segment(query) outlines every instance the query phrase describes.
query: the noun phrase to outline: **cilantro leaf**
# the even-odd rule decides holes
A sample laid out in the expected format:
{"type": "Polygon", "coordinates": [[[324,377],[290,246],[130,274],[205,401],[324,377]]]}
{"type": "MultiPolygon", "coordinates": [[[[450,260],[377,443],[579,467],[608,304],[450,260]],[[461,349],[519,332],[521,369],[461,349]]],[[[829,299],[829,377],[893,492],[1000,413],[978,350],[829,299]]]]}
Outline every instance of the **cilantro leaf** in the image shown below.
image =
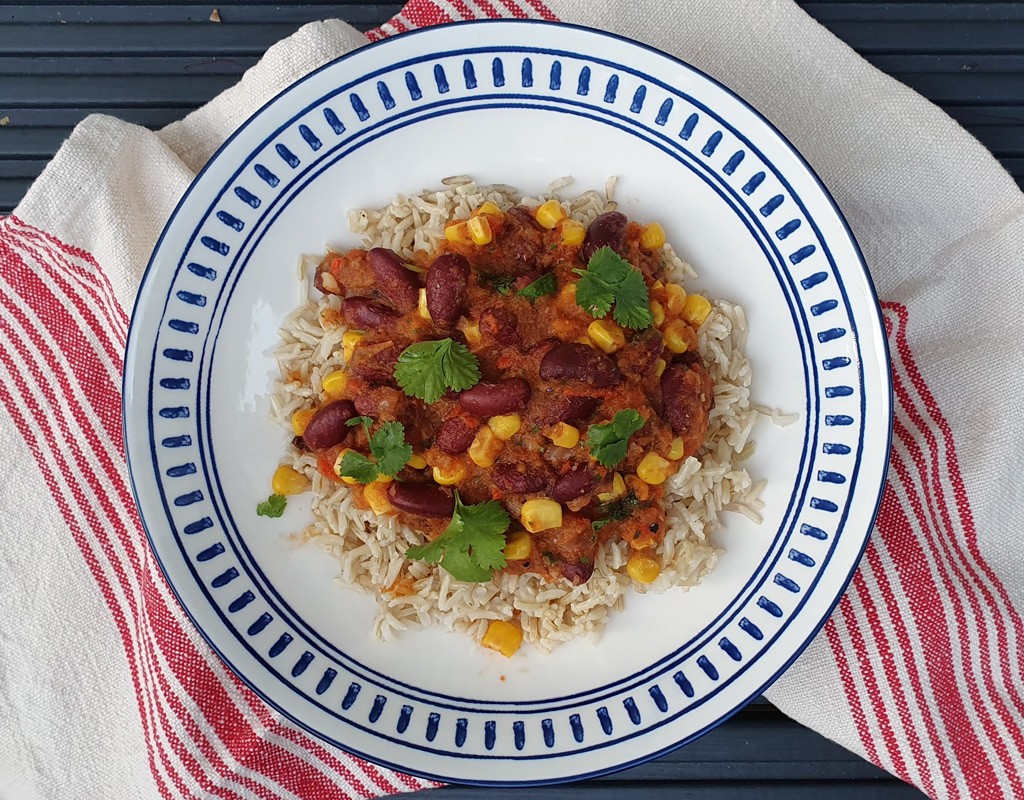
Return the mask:
{"type": "Polygon", "coordinates": [[[646,421],[635,409],[619,410],[610,422],[589,426],[587,443],[594,457],[604,466],[613,467],[626,457],[629,438],[643,427],[646,421]]]}
{"type": "Polygon", "coordinates": [[[394,371],[394,376],[399,386],[410,396],[416,397],[428,403],[434,403],[448,390],[460,391],[471,388],[480,380],[480,373],[477,358],[464,345],[449,338],[440,340],[417,342],[406,348],[400,356],[394,371]]]}
{"type": "Polygon", "coordinates": [[[580,278],[577,284],[576,303],[595,318],[604,317],[614,305],[613,318],[623,326],[634,329],[644,329],[653,324],[653,317],[650,309],[648,288],[641,273],[609,247],[604,246],[591,256],[586,270],[573,270],[580,278]]]}
{"type": "Polygon", "coordinates": [[[510,296],[512,293],[512,285],[515,281],[515,276],[511,276],[496,274],[488,274],[478,273],[478,282],[482,286],[491,288],[503,296],[510,296]]]}
{"type": "Polygon", "coordinates": [[[401,470],[412,456],[413,452],[412,446],[406,443],[404,435],[404,426],[398,422],[383,423],[370,439],[370,446],[371,452],[377,461],[377,467],[381,473],[393,477],[401,470]]]}
{"type": "Polygon", "coordinates": [[[455,508],[451,523],[438,538],[424,545],[408,549],[405,554],[408,559],[437,563],[451,574],[455,579],[468,582],[483,582],[491,579],[493,570],[503,568],[506,564],[503,552],[505,545],[505,533],[510,523],[509,515],[499,503],[494,501],[471,505],[463,505],[456,491],[455,496],[455,508]]]}
{"type": "Polygon", "coordinates": [[[403,468],[413,453],[412,448],[404,439],[404,426],[398,422],[383,423],[373,435],[369,437],[369,429],[372,419],[368,417],[355,418],[364,425],[368,434],[371,453],[376,460],[372,460],[365,455],[351,450],[345,453],[339,466],[339,476],[350,477],[363,484],[371,483],[382,474],[393,477],[403,468]]]}
{"type": "Polygon", "coordinates": [[[356,416],[346,421],[346,425],[349,427],[353,427],[362,424],[367,430],[373,421],[371,417],[367,416],[356,416]]]}
{"type": "Polygon", "coordinates": [[[258,503],[256,510],[257,515],[275,518],[282,517],[287,504],[287,500],[285,496],[280,494],[271,494],[266,501],[258,503]]]}
{"type": "Polygon", "coordinates": [[[517,296],[522,296],[532,301],[542,296],[555,294],[557,291],[557,278],[553,272],[549,272],[544,274],[517,292],[517,296]]]}

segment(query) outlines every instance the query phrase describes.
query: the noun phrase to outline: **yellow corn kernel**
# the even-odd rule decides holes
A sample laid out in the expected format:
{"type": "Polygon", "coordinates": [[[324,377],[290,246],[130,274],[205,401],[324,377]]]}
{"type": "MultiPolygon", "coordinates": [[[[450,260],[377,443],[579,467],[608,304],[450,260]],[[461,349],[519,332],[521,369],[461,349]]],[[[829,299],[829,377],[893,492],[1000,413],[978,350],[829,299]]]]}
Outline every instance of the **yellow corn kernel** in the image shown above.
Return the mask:
{"type": "Polygon", "coordinates": [[[504,554],[506,561],[515,561],[524,560],[529,557],[531,551],[532,541],[529,533],[522,531],[513,534],[507,539],[504,554]]]}
{"type": "Polygon", "coordinates": [[[696,326],[700,326],[708,317],[712,309],[710,302],[704,297],[700,295],[691,295],[686,298],[682,313],[682,317],[688,322],[696,326]]]}
{"type": "Polygon", "coordinates": [[[667,362],[663,359],[659,358],[655,365],[655,377],[660,378],[664,372],[667,366],[667,362]]]}
{"type": "Polygon", "coordinates": [[[456,463],[446,469],[439,466],[434,466],[432,470],[433,479],[437,484],[448,486],[455,485],[465,477],[466,472],[465,465],[456,463]]]}
{"type": "Polygon", "coordinates": [[[496,436],[488,425],[481,426],[468,450],[469,457],[478,467],[489,468],[493,465],[503,445],[502,440],[496,436]]]}
{"type": "Polygon", "coordinates": [[[682,286],[672,283],[668,283],[665,288],[667,299],[666,303],[667,309],[670,313],[678,315],[682,312],[687,298],[686,293],[682,286]]]}
{"type": "Polygon", "coordinates": [[[623,497],[626,493],[626,487],[625,482],[621,474],[616,472],[613,477],[611,491],[598,493],[597,497],[600,502],[605,503],[613,501],[623,497]]]}
{"type": "Polygon", "coordinates": [[[664,305],[657,301],[652,301],[650,304],[654,325],[656,327],[660,327],[665,321],[666,317],[664,305]]]}
{"type": "Polygon", "coordinates": [[[539,206],[535,213],[535,217],[538,223],[543,227],[547,229],[554,229],[566,216],[565,210],[557,200],[552,199],[539,206]]]}
{"type": "Polygon", "coordinates": [[[421,318],[428,321],[432,320],[427,303],[427,296],[425,288],[420,288],[418,298],[418,313],[421,318]]]}
{"type": "Polygon", "coordinates": [[[425,459],[421,454],[415,454],[408,460],[407,464],[410,468],[419,470],[424,468],[428,465],[425,459]]]}
{"type": "Polygon", "coordinates": [[[567,448],[573,448],[578,444],[581,436],[579,429],[564,422],[559,422],[553,426],[548,436],[556,446],[567,448]]]}
{"type": "Polygon", "coordinates": [[[643,228],[641,234],[640,243],[645,249],[652,250],[660,249],[664,246],[666,239],[664,230],[660,224],[656,222],[652,222],[643,228]]]}
{"type": "Polygon", "coordinates": [[[490,623],[482,640],[482,645],[499,653],[508,658],[512,657],[521,645],[523,637],[522,630],[517,626],[509,622],[496,620],[490,623]]]}
{"type": "Polygon", "coordinates": [[[625,345],[625,336],[621,327],[615,322],[608,320],[594,320],[588,327],[588,334],[598,348],[608,354],[613,353],[625,345]]]}
{"type": "Polygon", "coordinates": [[[363,493],[364,498],[374,512],[379,515],[386,514],[394,510],[388,495],[388,487],[386,483],[375,482],[364,486],[363,493]]]}
{"type": "Polygon", "coordinates": [[[583,334],[573,341],[577,342],[575,343],[583,344],[589,347],[596,347],[593,341],[587,334],[583,334]]]}
{"type": "Polygon", "coordinates": [[[681,437],[675,437],[670,444],[669,450],[667,455],[670,460],[681,460],[684,454],[684,444],[681,437]]]}
{"type": "Polygon", "coordinates": [[[470,243],[472,240],[467,223],[466,221],[460,221],[446,225],[445,232],[445,236],[448,241],[454,243],[470,243]]]}
{"type": "Polygon", "coordinates": [[[657,280],[652,284],[651,289],[652,291],[656,291],[664,289],[664,284],[661,280],[657,280]]]}
{"type": "Polygon", "coordinates": [[[562,527],[562,508],[560,504],[552,499],[540,498],[526,500],[521,509],[520,520],[527,531],[532,533],[562,527]]]}
{"type": "Polygon", "coordinates": [[[490,201],[486,201],[474,212],[473,216],[488,215],[499,217],[503,216],[503,213],[496,204],[490,201]]]}
{"type": "Polygon", "coordinates": [[[664,343],[673,354],[680,354],[686,352],[688,348],[688,342],[683,328],[687,324],[680,320],[675,320],[667,324],[663,332],[664,343]]]}
{"type": "Polygon", "coordinates": [[[364,337],[365,333],[361,331],[349,330],[344,333],[342,338],[344,359],[347,363],[351,360],[355,349],[364,337]]]}
{"type": "Polygon", "coordinates": [[[394,481],[394,477],[386,474],[380,473],[377,477],[373,482],[379,484],[386,484],[390,483],[394,481]]]}
{"type": "Polygon", "coordinates": [[[563,303],[575,306],[575,297],[577,289],[577,283],[571,282],[563,286],[559,293],[559,300],[563,303]]]}
{"type": "Polygon", "coordinates": [[[637,477],[645,483],[652,485],[661,485],[674,470],[674,466],[664,458],[655,452],[648,452],[637,466],[637,477]]]}
{"type": "Polygon", "coordinates": [[[522,423],[521,416],[517,413],[512,413],[491,417],[488,421],[488,426],[497,438],[501,440],[508,440],[521,430],[522,423]]]}
{"type": "Polygon", "coordinates": [[[286,495],[300,494],[308,489],[311,485],[309,480],[305,475],[286,465],[281,465],[275,471],[272,478],[272,490],[275,494],[286,495]]]}
{"type": "Polygon", "coordinates": [[[330,395],[336,397],[340,396],[345,390],[348,380],[347,373],[343,370],[337,370],[323,377],[322,382],[322,387],[325,392],[330,395]]]}
{"type": "Polygon", "coordinates": [[[560,231],[561,235],[561,244],[569,246],[579,246],[583,244],[586,232],[584,226],[580,222],[570,219],[565,219],[562,223],[560,231]]]}
{"type": "Polygon", "coordinates": [[[461,328],[466,340],[469,345],[478,345],[482,341],[482,337],[478,322],[466,322],[461,328]]]}
{"type": "Polygon", "coordinates": [[[625,569],[632,579],[640,583],[648,584],[653,582],[657,578],[660,573],[661,569],[658,561],[642,552],[635,552],[630,556],[625,569]]]}
{"type": "Polygon", "coordinates": [[[295,412],[292,416],[291,423],[293,430],[297,436],[302,436],[307,425],[316,413],[317,409],[303,409],[295,412]]]}
{"type": "Polygon", "coordinates": [[[341,475],[341,470],[342,462],[346,453],[352,451],[351,448],[344,448],[337,456],[333,466],[333,469],[336,475],[344,482],[351,485],[358,483],[358,481],[353,477],[341,475]]]}
{"type": "Polygon", "coordinates": [[[477,216],[469,219],[466,224],[470,237],[475,245],[482,246],[491,243],[493,236],[492,229],[486,216],[477,216]]]}

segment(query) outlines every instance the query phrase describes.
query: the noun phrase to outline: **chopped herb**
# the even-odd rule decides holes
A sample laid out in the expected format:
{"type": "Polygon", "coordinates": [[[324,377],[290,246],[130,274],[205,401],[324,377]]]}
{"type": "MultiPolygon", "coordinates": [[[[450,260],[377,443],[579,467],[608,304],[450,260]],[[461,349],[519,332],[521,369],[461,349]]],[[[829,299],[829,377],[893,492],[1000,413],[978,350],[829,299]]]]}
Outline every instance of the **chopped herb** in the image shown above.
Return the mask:
{"type": "Polygon", "coordinates": [[[461,391],[473,387],[480,379],[478,360],[465,345],[448,338],[442,340],[417,342],[406,348],[400,356],[394,371],[394,376],[399,386],[410,396],[416,397],[428,403],[434,403],[448,390],[461,391]]]}
{"type": "Polygon", "coordinates": [[[608,524],[614,520],[607,518],[592,521],[592,529],[596,532],[600,531],[604,527],[608,524]]]}
{"type": "Polygon", "coordinates": [[[468,582],[483,582],[491,579],[493,570],[505,567],[506,563],[503,552],[505,545],[505,533],[511,521],[504,508],[496,501],[470,505],[463,505],[457,491],[455,495],[455,510],[450,524],[438,538],[424,545],[408,549],[405,554],[408,559],[437,563],[451,574],[455,579],[468,582]]]}
{"type": "Polygon", "coordinates": [[[370,427],[373,421],[372,417],[366,416],[357,416],[348,420],[345,424],[349,427],[354,427],[361,424],[365,430],[368,440],[370,436],[370,427]]]}
{"type": "Polygon", "coordinates": [[[652,325],[653,319],[649,304],[649,294],[642,273],[607,246],[599,249],[590,259],[586,270],[573,270],[581,277],[577,284],[576,303],[594,317],[601,318],[608,314],[614,302],[613,318],[623,326],[634,329],[644,329],[652,325]]]}
{"type": "Polygon", "coordinates": [[[257,515],[275,518],[282,517],[287,504],[287,500],[285,496],[280,494],[271,494],[266,501],[258,503],[256,510],[257,515]]]}
{"type": "Polygon", "coordinates": [[[490,288],[504,296],[510,296],[512,293],[512,286],[516,279],[514,276],[510,276],[495,274],[481,274],[478,274],[478,281],[480,285],[486,288],[490,288]]]}
{"type": "Polygon", "coordinates": [[[596,425],[591,425],[588,430],[587,444],[596,460],[606,467],[613,467],[626,457],[629,437],[642,428],[646,421],[635,409],[619,410],[610,422],[596,425]]]}
{"type": "Polygon", "coordinates": [[[606,514],[607,516],[592,522],[592,527],[595,532],[600,530],[609,523],[614,522],[622,521],[628,518],[639,503],[634,493],[631,490],[628,494],[619,500],[604,504],[599,507],[602,513],[606,514]]]}
{"type": "Polygon", "coordinates": [[[555,294],[557,291],[557,278],[553,272],[549,272],[536,279],[525,287],[517,292],[517,296],[522,296],[532,301],[542,296],[555,294]]]}
{"type": "Polygon", "coordinates": [[[374,461],[362,454],[351,450],[345,453],[339,468],[339,476],[350,477],[363,484],[371,483],[381,475],[394,477],[405,465],[412,456],[412,446],[406,443],[404,435],[404,426],[398,422],[383,423],[373,435],[369,437],[369,417],[358,418],[364,426],[370,441],[370,448],[374,461]]]}

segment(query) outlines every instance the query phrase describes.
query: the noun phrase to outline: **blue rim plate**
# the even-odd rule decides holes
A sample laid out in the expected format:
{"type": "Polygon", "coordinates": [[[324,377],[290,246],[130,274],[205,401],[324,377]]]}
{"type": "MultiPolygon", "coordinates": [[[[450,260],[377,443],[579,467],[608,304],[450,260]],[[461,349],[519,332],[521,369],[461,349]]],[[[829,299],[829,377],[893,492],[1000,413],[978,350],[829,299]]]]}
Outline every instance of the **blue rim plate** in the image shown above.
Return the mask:
{"type": "Polygon", "coordinates": [[[245,122],[208,163],[178,205],[154,250],[134,311],[124,369],[125,436],[133,488],[153,551],[181,605],[216,652],[262,698],[304,729],[372,761],[433,779],[494,785],[547,783],[594,776],[634,765],[701,736],[758,695],[792,662],[826,620],[852,575],[869,536],[884,482],[891,426],[891,391],[885,335],[875,294],[857,245],[829,193],[792,146],[746,102],[700,71],[651,48],[598,31],[551,23],[503,21],[442,26],[372,44],[333,62],[292,85],[245,122]],[[337,566],[326,553],[289,535],[309,522],[309,504],[294,500],[280,521],[254,515],[287,439],[267,418],[277,329],[300,300],[295,264],[300,254],[359,244],[344,222],[350,208],[381,205],[397,193],[414,193],[456,173],[537,193],[558,176],[574,176],[572,191],[602,187],[607,176],[619,176],[617,200],[631,218],[661,220],[673,245],[701,274],[696,287],[746,308],[754,401],[799,415],[787,428],[759,421],[749,471],[768,480],[762,525],[726,513],[712,541],[723,550],[718,566],[696,590],[629,596],[598,642],[574,641],[547,655],[525,649],[508,662],[445,630],[406,631],[396,641],[378,642],[370,635],[374,602],[336,582],[337,566]]]}

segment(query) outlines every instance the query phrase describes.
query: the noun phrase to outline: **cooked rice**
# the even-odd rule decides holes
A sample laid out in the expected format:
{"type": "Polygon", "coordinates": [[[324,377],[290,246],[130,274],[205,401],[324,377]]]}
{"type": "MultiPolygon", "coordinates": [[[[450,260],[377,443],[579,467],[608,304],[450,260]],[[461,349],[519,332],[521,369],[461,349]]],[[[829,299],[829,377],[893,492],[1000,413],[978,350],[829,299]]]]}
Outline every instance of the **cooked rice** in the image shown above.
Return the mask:
{"type": "MultiPolygon", "coordinates": [[[[622,541],[609,542],[600,549],[590,581],[574,587],[565,579],[553,584],[537,575],[498,574],[495,581],[479,584],[459,582],[438,566],[404,558],[406,548],[423,543],[423,536],[389,517],[358,509],[348,488],[324,478],[317,470],[315,457],[291,448],[292,465],[312,478],[314,522],[304,533],[338,559],[341,584],[359,587],[378,599],[378,613],[373,624],[374,635],[385,641],[406,628],[439,624],[465,632],[479,642],[491,620],[518,617],[526,640],[543,651],[583,634],[595,641],[611,612],[622,608],[629,589],[642,592],[695,587],[715,565],[719,553],[709,539],[723,510],[737,512],[760,524],[764,481],[753,481],[742,464],[753,452],[751,430],[760,413],[787,423],[784,415],[750,404],[751,367],[743,352],[748,328],[742,307],[713,300],[713,311],[698,333],[700,351],[714,381],[715,402],[705,446],[697,458],[689,457],[665,484],[668,529],[657,553],[663,570],[651,585],[635,584],[624,570],[631,549],[622,541]]],[[[442,180],[443,189],[414,196],[397,196],[386,208],[350,211],[349,226],[362,237],[364,247],[387,247],[408,258],[416,251],[430,251],[443,239],[446,220],[465,216],[487,200],[505,209],[517,203],[537,204],[556,196],[571,180],[556,180],[540,198],[523,198],[512,186],[478,186],[467,176],[442,180]]],[[[275,382],[271,402],[273,418],[289,431],[292,413],[320,402],[322,377],[343,366],[342,327],[322,327],[323,312],[340,308],[339,296],[311,298],[285,320],[276,354],[283,378],[275,382]]],[[[587,225],[599,214],[615,208],[613,178],[602,193],[593,190],[562,201],[571,216],[587,225]]],[[[683,284],[697,275],[666,245],[669,279],[683,284]]],[[[303,258],[299,275],[309,296],[310,262],[303,258]]]]}

